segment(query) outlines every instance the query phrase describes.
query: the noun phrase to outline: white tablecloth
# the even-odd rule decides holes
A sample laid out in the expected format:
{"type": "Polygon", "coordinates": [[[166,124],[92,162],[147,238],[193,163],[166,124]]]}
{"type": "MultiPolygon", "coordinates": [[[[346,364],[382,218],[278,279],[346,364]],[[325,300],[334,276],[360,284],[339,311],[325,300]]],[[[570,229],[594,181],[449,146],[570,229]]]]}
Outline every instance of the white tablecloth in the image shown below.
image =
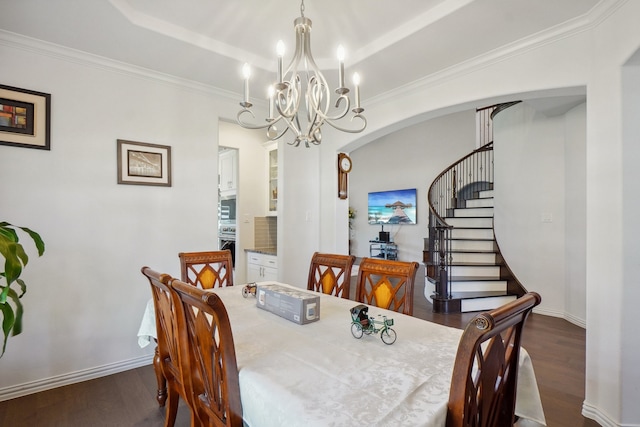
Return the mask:
{"type": "MultiPolygon", "coordinates": [[[[250,427],[317,426],[444,426],[453,364],[462,331],[408,316],[371,307],[368,315],[385,313],[394,320],[398,339],[393,345],[385,345],[378,334],[356,339],[350,333],[351,319],[349,309],[359,303],[321,294],[320,320],[306,325],[299,325],[258,308],[254,297],[242,298],[240,286],[216,289],[228,310],[235,342],[244,419],[250,427]]],[[[534,372],[528,353],[521,351],[516,414],[544,426],[545,421],[534,372]]],[[[146,344],[156,335],[152,304],[147,307],[139,333],[139,344],[146,344]]]]}

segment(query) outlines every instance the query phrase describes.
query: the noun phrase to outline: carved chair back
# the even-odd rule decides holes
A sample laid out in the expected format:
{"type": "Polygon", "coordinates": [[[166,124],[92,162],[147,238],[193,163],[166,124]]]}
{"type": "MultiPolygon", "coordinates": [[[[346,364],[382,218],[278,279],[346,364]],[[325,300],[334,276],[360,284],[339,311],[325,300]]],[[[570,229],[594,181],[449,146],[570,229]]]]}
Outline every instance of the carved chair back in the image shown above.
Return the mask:
{"type": "Polygon", "coordinates": [[[356,301],[410,315],[413,313],[413,287],[418,266],[418,262],[409,262],[370,258],[363,258],[359,266],[356,295],[356,301]]]}
{"type": "Polygon", "coordinates": [[[233,336],[226,309],[219,297],[214,292],[201,289],[174,278],[171,282],[176,307],[180,343],[182,370],[190,374],[184,376],[188,397],[193,406],[193,413],[203,426],[228,426],[239,427],[243,426],[238,373],[233,336]]]}
{"type": "Polygon", "coordinates": [[[307,289],[348,299],[350,292],[350,283],[352,267],[356,257],[352,255],[330,254],[326,254],[317,252],[312,255],[308,279],[307,289]]]}
{"type": "Polygon", "coordinates": [[[230,250],[223,250],[219,251],[191,252],[183,252],[179,253],[181,268],[181,280],[192,285],[205,289],[209,289],[217,287],[233,286],[233,269],[232,256],[230,250]]]}
{"type": "Polygon", "coordinates": [[[143,275],[147,277],[151,286],[155,314],[157,341],[156,354],[154,358],[154,367],[158,381],[158,394],[157,399],[161,407],[166,405],[165,427],[170,427],[174,425],[180,396],[186,401],[182,372],[180,368],[180,357],[179,353],[177,327],[174,307],[169,284],[172,279],[170,275],[158,273],[146,266],[141,269],[143,275]]]}
{"type": "Polygon", "coordinates": [[[531,292],[518,299],[491,311],[478,314],[466,326],[460,341],[453,371],[449,400],[446,427],[496,427],[513,426],[514,422],[519,357],[523,327],[530,312],[541,300],[540,294],[531,292]]]}

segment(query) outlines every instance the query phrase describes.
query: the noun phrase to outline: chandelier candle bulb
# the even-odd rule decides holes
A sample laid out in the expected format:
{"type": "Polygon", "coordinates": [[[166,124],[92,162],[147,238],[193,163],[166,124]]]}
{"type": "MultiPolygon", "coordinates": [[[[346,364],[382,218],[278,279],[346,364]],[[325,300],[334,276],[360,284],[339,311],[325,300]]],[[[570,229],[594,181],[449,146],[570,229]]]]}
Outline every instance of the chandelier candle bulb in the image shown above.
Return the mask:
{"type": "Polygon", "coordinates": [[[243,71],[244,83],[244,101],[243,106],[247,107],[251,106],[249,102],[249,77],[250,79],[251,70],[249,64],[245,63],[242,70],[243,71]]]}
{"type": "MultiPolygon", "coordinates": [[[[354,73],[353,78],[353,83],[355,87],[355,110],[361,110],[360,105],[360,92],[359,88],[360,82],[360,77],[358,73],[354,73]]],[[[357,111],[360,112],[362,111],[357,111]]]]}
{"type": "Polygon", "coordinates": [[[343,46],[339,44],[337,51],[337,56],[339,63],[339,88],[344,88],[344,65],[345,51],[343,46]]]}
{"type": "Polygon", "coordinates": [[[277,44],[276,49],[278,59],[277,72],[277,82],[282,84],[283,80],[283,59],[285,48],[284,43],[280,39],[277,44]]]}

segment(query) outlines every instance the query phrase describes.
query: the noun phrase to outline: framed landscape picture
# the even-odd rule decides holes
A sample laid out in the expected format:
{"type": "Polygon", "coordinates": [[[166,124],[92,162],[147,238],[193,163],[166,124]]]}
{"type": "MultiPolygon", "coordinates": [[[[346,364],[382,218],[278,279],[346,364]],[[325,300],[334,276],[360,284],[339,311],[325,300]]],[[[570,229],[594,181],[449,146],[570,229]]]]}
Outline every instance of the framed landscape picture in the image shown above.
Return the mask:
{"type": "Polygon", "coordinates": [[[171,186],[171,147],[169,146],[138,142],[123,140],[117,140],[117,155],[118,177],[118,184],[144,185],[155,186],[171,186]]]}
{"type": "Polygon", "coordinates": [[[0,85],[0,144],[19,147],[50,150],[50,121],[51,95],[44,93],[8,86],[0,85]]]}
{"type": "Polygon", "coordinates": [[[368,193],[368,224],[417,224],[417,189],[403,189],[397,190],[374,192],[368,193]]]}

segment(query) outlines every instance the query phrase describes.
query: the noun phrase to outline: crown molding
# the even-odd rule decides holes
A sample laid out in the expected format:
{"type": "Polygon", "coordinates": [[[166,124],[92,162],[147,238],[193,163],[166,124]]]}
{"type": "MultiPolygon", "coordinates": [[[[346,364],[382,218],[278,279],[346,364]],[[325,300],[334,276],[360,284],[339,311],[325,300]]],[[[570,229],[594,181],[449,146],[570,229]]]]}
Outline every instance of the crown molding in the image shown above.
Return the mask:
{"type": "Polygon", "coordinates": [[[523,38],[447,68],[423,77],[414,81],[368,99],[367,103],[371,106],[379,104],[385,104],[393,100],[420,92],[482,69],[542,47],[593,29],[599,25],[629,0],[603,0],[586,14],[532,35],[523,38]]]}
{"type": "Polygon", "coordinates": [[[79,65],[156,82],[172,85],[196,92],[211,94],[229,101],[236,102],[241,95],[237,93],[179,77],[100,56],[11,32],[0,29],[0,44],[15,49],[79,65]]]}

